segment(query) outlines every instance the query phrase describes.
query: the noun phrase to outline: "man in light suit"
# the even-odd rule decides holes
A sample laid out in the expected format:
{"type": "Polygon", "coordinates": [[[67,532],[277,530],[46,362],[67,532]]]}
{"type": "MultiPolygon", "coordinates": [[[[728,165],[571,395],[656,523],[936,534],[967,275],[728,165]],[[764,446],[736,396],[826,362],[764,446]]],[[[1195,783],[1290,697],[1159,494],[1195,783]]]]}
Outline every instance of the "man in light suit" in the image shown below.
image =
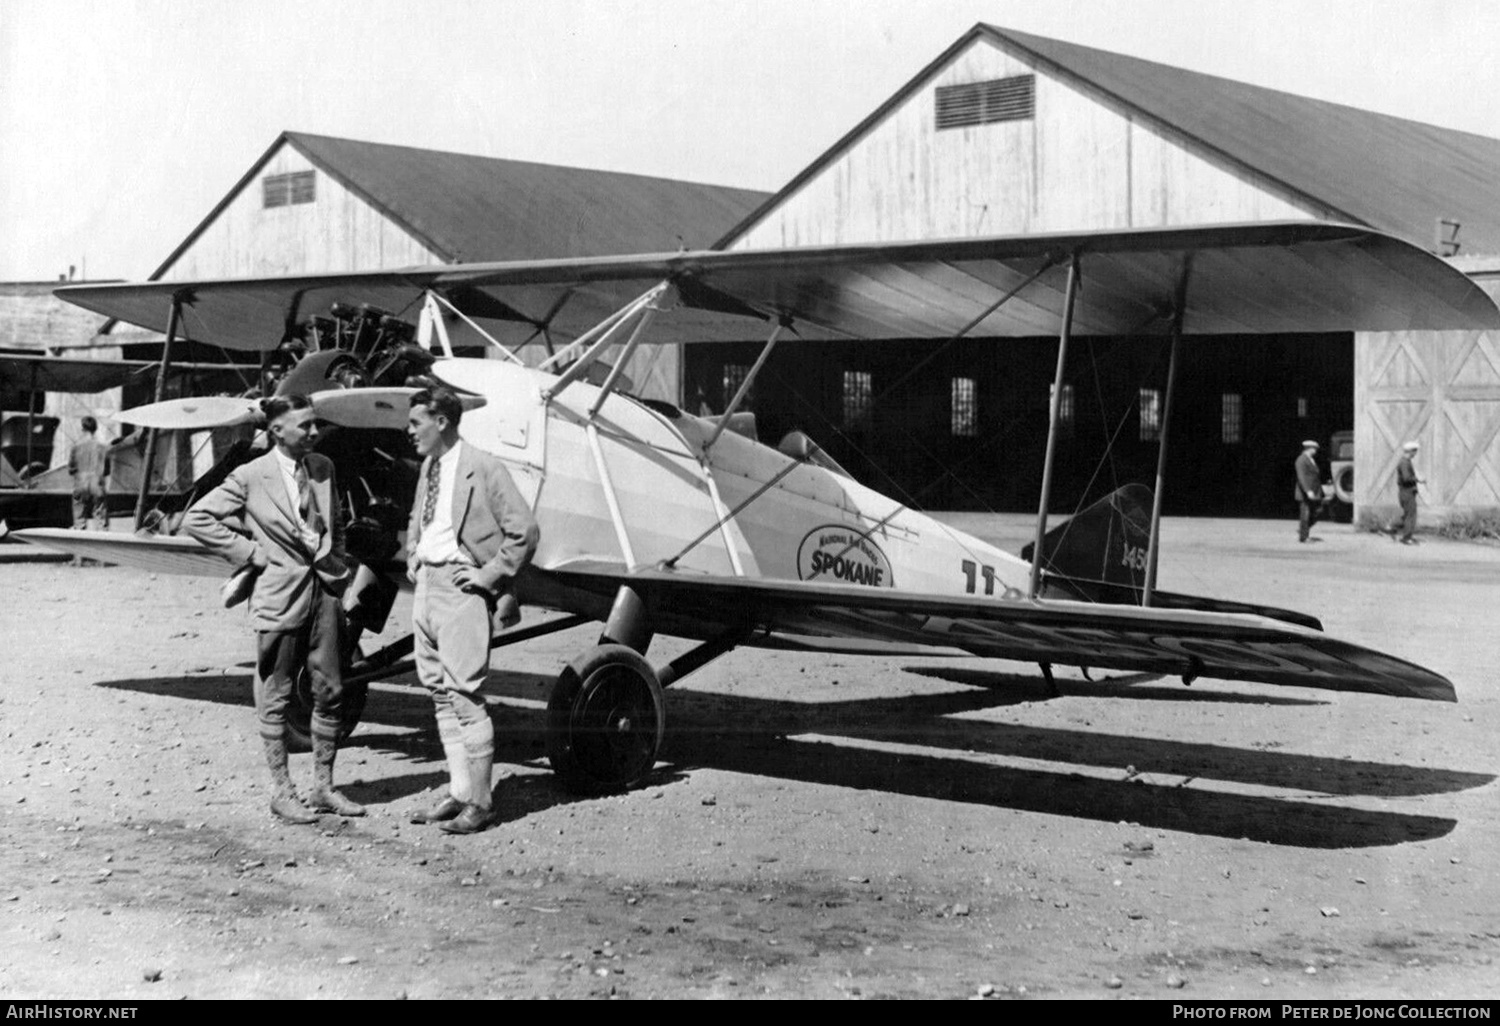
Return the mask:
{"type": "Polygon", "coordinates": [[[238,568],[232,581],[254,580],[248,606],[258,638],[254,693],[259,729],[273,786],[270,810],[283,821],[304,824],[318,820],[313,810],[347,816],[364,816],[364,808],[340,794],[333,786],[333,769],[341,726],[343,619],[340,598],[352,574],[343,546],[332,461],[313,452],[319,429],[310,401],[302,395],[284,395],[262,401],[273,450],[242,465],[188,510],[182,523],[187,533],[238,568]],[[304,806],[291,783],[285,734],[286,709],[298,671],[305,664],[315,700],[311,724],[316,782],[304,806]]]}
{"type": "Polygon", "coordinates": [[[75,529],[106,530],[108,525],[107,492],[111,461],[108,446],[96,439],[97,421],[93,416],[84,416],[80,423],[85,436],[71,448],[67,467],[73,479],[72,505],[75,529]]]}
{"type": "Polygon", "coordinates": [[[1297,478],[1296,493],[1299,504],[1299,518],[1298,539],[1302,544],[1310,541],[1310,531],[1325,507],[1321,473],[1316,462],[1316,455],[1320,445],[1315,441],[1307,440],[1302,443],[1304,449],[1295,461],[1295,470],[1297,478]]]}
{"type": "Polygon", "coordinates": [[[431,691],[450,778],[448,792],[434,807],[413,817],[416,823],[439,823],[445,832],[460,834],[480,832],[497,822],[492,800],[493,726],[480,689],[488,676],[492,624],[509,625],[519,614],[510,585],[534,553],[539,536],[536,522],[500,459],[460,440],[461,402],[451,390],[435,386],[411,396],[408,432],[423,463],[408,532],[407,573],[416,587],[413,610],[416,664],[420,681],[431,691]]]}

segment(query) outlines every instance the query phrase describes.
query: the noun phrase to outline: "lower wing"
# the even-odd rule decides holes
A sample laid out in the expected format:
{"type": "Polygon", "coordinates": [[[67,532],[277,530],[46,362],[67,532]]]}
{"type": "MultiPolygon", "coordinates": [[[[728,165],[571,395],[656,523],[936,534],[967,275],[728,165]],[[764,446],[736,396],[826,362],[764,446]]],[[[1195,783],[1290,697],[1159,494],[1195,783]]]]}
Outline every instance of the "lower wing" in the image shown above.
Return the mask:
{"type": "Polygon", "coordinates": [[[129,535],[106,531],[84,531],[48,528],[38,528],[11,532],[8,537],[75,556],[152,572],[198,576],[226,577],[230,570],[228,563],[190,538],[177,536],[129,535]]]}
{"type": "Polygon", "coordinates": [[[785,635],[956,649],[978,656],[1042,663],[1248,681],[1442,701],[1457,701],[1453,683],[1437,673],[1407,661],[1328,636],[1304,626],[1249,613],[1133,607],[1058,600],[1013,600],[916,594],[858,586],[757,579],[708,577],[655,571],[626,572],[616,565],[576,562],[538,574],[522,591],[535,593],[542,601],[584,611],[602,617],[618,587],[627,584],[642,597],[654,630],[691,637],[709,637],[739,630],[748,637],[744,644],[787,648],[785,635]]]}

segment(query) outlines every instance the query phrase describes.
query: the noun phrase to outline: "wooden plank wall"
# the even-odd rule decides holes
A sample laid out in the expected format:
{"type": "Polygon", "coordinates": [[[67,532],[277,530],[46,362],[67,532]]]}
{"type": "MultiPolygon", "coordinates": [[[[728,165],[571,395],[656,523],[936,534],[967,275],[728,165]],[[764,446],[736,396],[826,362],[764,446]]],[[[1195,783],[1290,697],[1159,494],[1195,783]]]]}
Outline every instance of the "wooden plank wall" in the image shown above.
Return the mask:
{"type": "Polygon", "coordinates": [[[954,59],[736,242],[735,248],[810,245],[1312,217],[1315,211],[1291,195],[1280,195],[1237,171],[1219,166],[1064,80],[1037,73],[1035,118],[939,131],[936,127],[934,89],[1034,72],[1030,66],[981,39],[954,59]]]}
{"type": "MultiPolygon", "coordinates": [[[[442,262],[437,255],[376,209],[318,168],[285,142],[256,177],[230,203],[162,277],[167,280],[257,276],[395,268],[442,262]],[[265,177],[310,170],[316,173],[316,200],[311,203],[264,208],[262,181],[265,177]]],[[[675,402],[679,399],[680,357],[675,347],[648,347],[634,355],[624,370],[639,395],[675,402]]],[[[458,325],[451,325],[456,343],[480,341],[458,325]]],[[[546,355],[542,346],[530,346],[524,358],[533,364],[546,355]]]]}
{"type": "MultiPolygon", "coordinates": [[[[1416,440],[1421,446],[1415,465],[1425,484],[1419,494],[1419,519],[1427,523],[1474,511],[1500,509],[1500,332],[1413,332],[1357,333],[1355,337],[1355,519],[1388,521],[1399,512],[1395,473],[1402,443],[1416,440]]],[[[1500,292],[1500,282],[1483,283],[1493,296],[1500,292]]]]}
{"type": "Polygon", "coordinates": [[[313,165],[285,142],[262,169],[162,276],[163,280],[179,280],[361,270],[398,267],[440,262],[426,247],[363,200],[313,165]],[[264,208],[262,180],[267,176],[310,170],[316,173],[316,200],[310,203],[264,208]]]}

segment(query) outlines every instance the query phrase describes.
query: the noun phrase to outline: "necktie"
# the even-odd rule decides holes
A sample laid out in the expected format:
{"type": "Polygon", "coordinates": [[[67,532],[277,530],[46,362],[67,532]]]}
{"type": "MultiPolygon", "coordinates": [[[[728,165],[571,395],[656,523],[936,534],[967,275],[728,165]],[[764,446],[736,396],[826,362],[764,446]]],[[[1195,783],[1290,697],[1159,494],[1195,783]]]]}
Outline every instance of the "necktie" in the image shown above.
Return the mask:
{"type": "Polygon", "coordinates": [[[303,521],[312,533],[321,536],[323,529],[322,520],[315,507],[309,479],[304,465],[300,461],[296,467],[294,477],[298,492],[298,510],[303,521]]]}
{"type": "Polygon", "coordinates": [[[420,526],[425,529],[434,518],[439,499],[440,481],[440,470],[439,461],[433,457],[430,461],[426,479],[426,487],[421,517],[420,526]]]}

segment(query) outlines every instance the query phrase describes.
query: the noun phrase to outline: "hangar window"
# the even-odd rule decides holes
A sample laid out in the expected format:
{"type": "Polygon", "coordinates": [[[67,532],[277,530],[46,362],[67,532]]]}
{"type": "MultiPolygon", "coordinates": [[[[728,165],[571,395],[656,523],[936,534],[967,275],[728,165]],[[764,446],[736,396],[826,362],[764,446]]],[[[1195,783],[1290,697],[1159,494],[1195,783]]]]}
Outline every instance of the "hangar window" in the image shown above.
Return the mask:
{"type": "Polygon", "coordinates": [[[996,122],[1030,119],[1035,115],[1035,75],[1022,75],[981,82],[936,88],[936,125],[938,129],[962,128],[996,122]]]}
{"type": "MultiPolygon", "coordinates": [[[[1221,436],[1224,444],[1240,444],[1243,439],[1243,400],[1241,394],[1225,393],[1222,397],[1221,436]]],[[[1305,399],[1299,399],[1299,415],[1305,416],[1305,399]]]]}
{"type": "MultiPolygon", "coordinates": [[[[750,365],[736,364],[727,364],[723,366],[722,387],[722,402],[725,409],[729,403],[738,392],[748,377],[751,369],[750,365]]],[[[743,410],[751,409],[753,394],[753,388],[746,395],[739,408],[743,410]]]]}
{"type": "Polygon", "coordinates": [[[966,377],[954,377],[951,382],[951,435],[959,437],[976,437],[978,433],[977,402],[977,391],[975,379],[966,377]]]}
{"type": "Polygon", "coordinates": [[[1075,394],[1073,385],[1065,383],[1062,387],[1059,403],[1059,434],[1064,437],[1073,437],[1075,430],[1076,417],[1075,394]]]}
{"type": "Polygon", "coordinates": [[[315,171],[304,171],[292,173],[266,176],[263,180],[263,207],[268,208],[315,202],[315,171]]]}
{"type": "Polygon", "coordinates": [[[843,374],[843,392],[842,401],[843,423],[845,427],[868,427],[868,415],[872,399],[872,372],[845,370],[843,374]]]}
{"type": "Polygon", "coordinates": [[[1139,392],[1139,440],[1144,441],[1159,440],[1161,428],[1161,393],[1159,389],[1141,388],[1139,392]]]}

